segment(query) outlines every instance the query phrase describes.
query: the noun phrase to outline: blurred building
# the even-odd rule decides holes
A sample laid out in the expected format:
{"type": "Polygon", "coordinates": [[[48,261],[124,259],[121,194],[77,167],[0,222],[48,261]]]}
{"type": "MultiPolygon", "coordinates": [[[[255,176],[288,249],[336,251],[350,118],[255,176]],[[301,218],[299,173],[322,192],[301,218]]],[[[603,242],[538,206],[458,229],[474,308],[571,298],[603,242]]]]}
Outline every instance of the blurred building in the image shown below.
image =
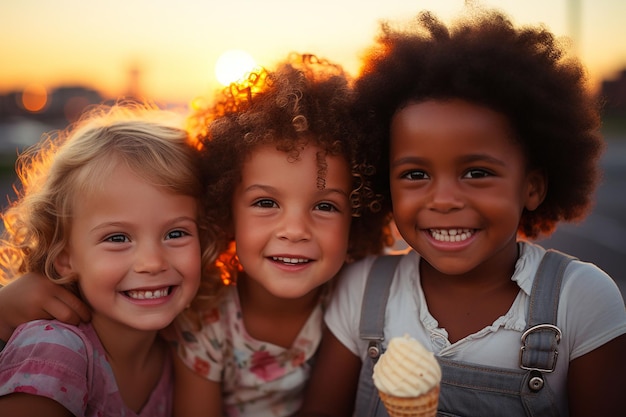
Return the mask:
{"type": "Polygon", "coordinates": [[[0,170],[11,165],[17,154],[40,140],[45,133],[65,128],[79,117],[88,106],[102,103],[104,99],[100,93],[93,89],[80,86],[64,86],[48,92],[42,87],[32,91],[16,91],[0,96],[0,170]]]}
{"type": "Polygon", "coordinates": [[[76,120],[88,106],[102,103],[105,99],[97,90],[81,86],[63,86],[48,92],[43,92],[41,97],[37,97],[38,106],[34,108],[29,105],[29,98],[24,91],[19,91],[11,92],[0,97],[0,122],[8,122],[16,118],[26,118],[56,125],[63,125],[76,120]]]}
{"type": "Polygon", "coordinates": [[[601,92],[601,97],[604,103],[604,114],[611,116],[622,116],[626,121],[626,68],[624,68],[615,79],[602,81],[601,92]]]}

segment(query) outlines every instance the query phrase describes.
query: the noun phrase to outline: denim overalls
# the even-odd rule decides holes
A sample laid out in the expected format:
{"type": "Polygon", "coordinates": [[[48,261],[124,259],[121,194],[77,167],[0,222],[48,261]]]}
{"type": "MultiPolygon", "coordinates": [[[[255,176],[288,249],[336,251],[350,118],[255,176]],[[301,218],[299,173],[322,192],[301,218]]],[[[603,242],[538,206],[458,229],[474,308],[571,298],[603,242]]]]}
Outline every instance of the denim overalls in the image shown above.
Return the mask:
{"type": "MultiPolygon", "coordinates": [[[[554,396],[543,376],[555,369],[561,332],[555,325],[562,278],[567,264],[574,258],[553,250],[548,250],[539,266],[532,288],[526,330],[522,335],[520,345],[520,369],[506,369],[453,361],[437,357],[442,370],[442,382],[437,416],[486,417],[490,416],[523,417],[559,417],[554,396]]],[[[360,337],[369,342],[368,355],[372,360],[365,361],[362,367],[356,401],[354,417],[389,417],[372,381],[372,367],[383,352],[382,343],[385,311],[394,270],[401,256],[388,255],[377,258],[369,274],[364,294],[360,325],[360,337]]]]}

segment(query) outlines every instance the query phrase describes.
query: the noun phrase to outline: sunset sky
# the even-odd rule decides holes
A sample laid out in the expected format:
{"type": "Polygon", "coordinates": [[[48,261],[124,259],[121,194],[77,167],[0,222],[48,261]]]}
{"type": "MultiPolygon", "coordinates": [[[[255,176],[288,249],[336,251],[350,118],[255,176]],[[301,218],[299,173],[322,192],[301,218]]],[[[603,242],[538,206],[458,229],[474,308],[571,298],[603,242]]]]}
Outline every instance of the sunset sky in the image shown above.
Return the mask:
{"type": "MultiPolygon", "coordinates": [[[[219,87],[214,70],[218,56],[231,49],[246,50],[260,64],[271,65],[291,51],[310,52],[342,64],[353,75],[358,71],[360,54],[372,43],[381,19],[404,23],[421,9],[429,9],[447,22],[461,12],[466,2],[461,0],[221,0],[54,0],[3,0],[0,4],[0,95],[35,84],[51,88],[63,85],[81,85],[94,88],[111,97],[124,94],[128,90],[131,68],[138,69],[140,89],[147,97],[160,101],[190,102],[194,97],[206,95],[219,87]]],[[[482,0],[481,4],[500,8],[520,24],[544,24],[559,36],[571,36],[595,86],[601,79],[614,78],[626,65],[626,0],[482,0]],[[579,26],[572,26],[571,5],[578,4],[580,16],[579,26]]]]}

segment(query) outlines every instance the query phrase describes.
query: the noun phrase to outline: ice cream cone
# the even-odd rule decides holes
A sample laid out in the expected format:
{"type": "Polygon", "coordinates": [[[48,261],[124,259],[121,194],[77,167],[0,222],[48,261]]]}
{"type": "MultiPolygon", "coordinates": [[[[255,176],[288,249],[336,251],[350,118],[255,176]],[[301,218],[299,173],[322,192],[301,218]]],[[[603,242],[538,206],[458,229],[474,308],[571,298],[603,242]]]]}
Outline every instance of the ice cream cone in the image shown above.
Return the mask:
{"type": "Polygon", "coordinates": [[[439,395],[439,385],[419,397],[399,397],[390,395],[380,391],[379,392],[380,397],[390,417],[436,417],[439,395]]]}

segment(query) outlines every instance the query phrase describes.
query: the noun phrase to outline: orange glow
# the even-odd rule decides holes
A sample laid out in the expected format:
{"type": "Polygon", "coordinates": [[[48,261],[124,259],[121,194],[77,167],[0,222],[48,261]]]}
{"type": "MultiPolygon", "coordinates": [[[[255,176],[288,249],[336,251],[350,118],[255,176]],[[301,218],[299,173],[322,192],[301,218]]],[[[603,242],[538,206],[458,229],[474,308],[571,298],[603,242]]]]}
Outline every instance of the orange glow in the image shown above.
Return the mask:
{"type": "Polygon", "coordinates": [[[191,100],[190,105],[191,110],[196,112],[207,108],[208,106],[208,99],[204,97],[200,96],[196,96],[198,97],[195,97],[191,100]]]}
{"type": "MultiPolygon", "coordinates": [[[[57,86],[91,86],[110,99],[127,95],[129,85],[140,85],[142,96],[160,102],[187,103],[198,94],[212,95],[221,85],[216,76],[216,63],[220,54],[235,50],[251,52],[257,63],[272,67],[291,51],[312,53],[342,65],[350,75],[358,75],[362,54],[373,45],[381,22],[410,26],[410,20],[421,10],[429,10],[446,22],[450,22],[462,11],[476,6],[495,7],[510,15],[518,25],[543,24],[558,37],[572,37],[577,52],[587,67],[591,81],[598,85],[604,79],[617,75],[626,64],[626,51],[624,47],[626,4],[625,0],[568,0],[562,1],[520,0],[423,0],[419,1],[393,0],[364,2],[355,0],[327,2],[280,2],[290,5],[279,9],[254,7],[249,0],[222,1],[217,9],[211,1],[188,1],[184,8],[167,1],[162,7],[146,7],[143,1],[109,0],[105,8],[94,9],[90,2],[74,2],[81,7],[59,7],[58,2],[34,1],[5,1],[0,8],[0,52],[4,65],[0,65],[0,95],[12,93],[35,81],[47,86],[49,93],[57,86]],[[103,37],[102,27],[115,20],[121,30],[108,31],[103,37]],[[129,64],[139,63],[141,72],[129,73],[129,64]],[[359,10],[359,18],[352,18],[355,10],[359,10]],[[346,30],[346,18],[351,30],[346,30]]],[[[53,105],[49,94],[47,107],[53,105]]]]}
{"type": "Polygon", "coordinates": [[[234,242],[231,242],[226,250],[219,255],[215,263],[220,270],[222,283],[226,286],[236,284],[236,274],[240,273],[243,269],[238,260],[236,253],[236,247],[234,242]]]}
{"type": "Polygon", "coordinates": [[[48,100],[48,96],[47,91],[45,87],[39,84],[31,84],[24,89],[22,93],[22,105],[25,110],[32,112],[38,112],[44,109],[46,105],[48,100]]]}

